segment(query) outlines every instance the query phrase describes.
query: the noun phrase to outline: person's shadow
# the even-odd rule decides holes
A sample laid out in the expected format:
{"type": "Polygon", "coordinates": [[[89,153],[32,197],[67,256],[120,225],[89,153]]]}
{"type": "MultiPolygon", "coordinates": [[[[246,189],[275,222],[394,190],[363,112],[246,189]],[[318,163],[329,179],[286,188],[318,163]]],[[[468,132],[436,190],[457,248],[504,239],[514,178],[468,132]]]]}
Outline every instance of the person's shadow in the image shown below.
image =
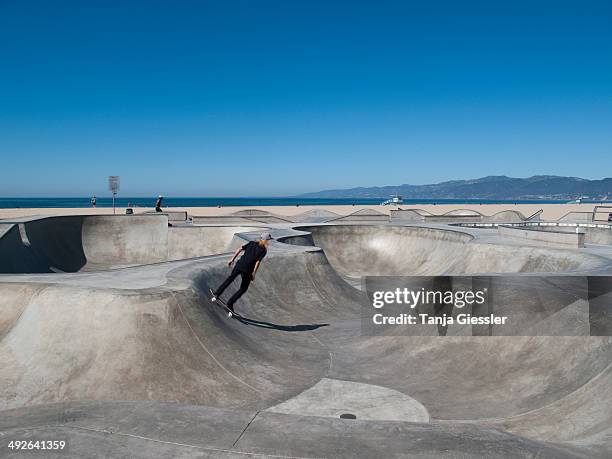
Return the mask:
{"type": "Polygon", "coordinates": [[[315,330],[321,327],[329,326],[329,323],[313,324],[287,325],[276,324],[262,321],[260,321],[242,316],[235,315],[235,319],[247,325],[250,325],[258,327],[290,332],[303,331],[310,331],[315,330]]]}

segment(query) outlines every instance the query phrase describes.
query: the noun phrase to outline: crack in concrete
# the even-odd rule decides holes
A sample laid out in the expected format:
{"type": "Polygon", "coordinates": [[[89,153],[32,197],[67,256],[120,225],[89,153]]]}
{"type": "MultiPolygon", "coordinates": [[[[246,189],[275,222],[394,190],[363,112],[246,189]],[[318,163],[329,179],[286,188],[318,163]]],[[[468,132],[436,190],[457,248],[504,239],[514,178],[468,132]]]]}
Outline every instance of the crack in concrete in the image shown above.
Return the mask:
{"type": "Polygon", "coordinates": [[[235,447],[238,442],[242,437],[251,424],[259,414],[261,411],[262,410],[258,410],[244,428],[239,435],[232,445],[232,447],[235,447]]]}

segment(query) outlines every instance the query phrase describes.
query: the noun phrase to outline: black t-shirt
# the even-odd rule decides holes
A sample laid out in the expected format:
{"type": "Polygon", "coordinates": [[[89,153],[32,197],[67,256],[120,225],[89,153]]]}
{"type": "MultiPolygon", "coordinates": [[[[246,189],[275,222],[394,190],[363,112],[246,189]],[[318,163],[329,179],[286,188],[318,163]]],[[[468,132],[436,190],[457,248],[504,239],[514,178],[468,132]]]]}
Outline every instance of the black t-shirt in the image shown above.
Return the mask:
{"type": "Polygon", "coordinates": [[[236,264],[236,269],[240,271],[248,273],[252,273],[254,269],[255,265],[257,261],[261,261],[267,254],[267,249],[255,241],[251,241],[241,247],[245,252],[236,264]]]}

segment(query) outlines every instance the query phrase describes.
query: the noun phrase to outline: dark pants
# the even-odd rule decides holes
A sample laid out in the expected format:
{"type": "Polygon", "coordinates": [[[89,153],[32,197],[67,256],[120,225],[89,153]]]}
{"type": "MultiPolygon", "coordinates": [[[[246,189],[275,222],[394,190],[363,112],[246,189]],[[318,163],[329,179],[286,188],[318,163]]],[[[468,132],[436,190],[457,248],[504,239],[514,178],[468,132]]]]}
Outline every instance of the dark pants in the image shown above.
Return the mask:
{"type": "Polygon", "coordinates": [[[241,277],[241,282],[240,287],[234,294],[227,302],[227,306],[232,309],[235,302],[247,291],[252,279],[250,273],[247,273],[234,268],[231,273],[227,278],[216,291],[215,294],[218,298],[222,294],[229,285],[240,275],[241,277]]]}

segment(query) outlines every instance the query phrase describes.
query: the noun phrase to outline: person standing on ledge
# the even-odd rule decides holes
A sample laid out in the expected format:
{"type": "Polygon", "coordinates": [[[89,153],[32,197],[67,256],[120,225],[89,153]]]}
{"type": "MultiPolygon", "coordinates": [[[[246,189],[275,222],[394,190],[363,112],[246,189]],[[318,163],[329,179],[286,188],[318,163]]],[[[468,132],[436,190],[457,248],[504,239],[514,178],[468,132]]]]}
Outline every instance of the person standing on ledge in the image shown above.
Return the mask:
{"type": "Polygon", "coordinates": [[[231,283],[239,276],[241,276],[241,283],[239,288],[228,301],[227,305],[231,312],[227,315],[231,317],[234,310],[234,304],[248,289],[251,282],[255,280],[255,276],[261,262],[266,255],[269,242],[272,239],[270,233],[265,232],[261,234],[260,240],[255,241],[251,241],[237,249],[232,258],[228,263],[228,267],[232,267],[233,263],[240,253],[244,251],[243,255],[238,261],[228,277],[215,291],[211,291],[213,295],[212,300],[214,303],[231,283]]]}
{"type": "Polygon", "coordinates": [[[91,206],[94,208],[96,208],[97,202],[96,196],[94,195],[91,199],[91,206]]]}
{"type": "Polygon", "coordinates": [[[162,204],[163,196],[161,195],[159,195],[157,200],[155,204],[155,211],[158,212],[162,212],[162,204]]]}

